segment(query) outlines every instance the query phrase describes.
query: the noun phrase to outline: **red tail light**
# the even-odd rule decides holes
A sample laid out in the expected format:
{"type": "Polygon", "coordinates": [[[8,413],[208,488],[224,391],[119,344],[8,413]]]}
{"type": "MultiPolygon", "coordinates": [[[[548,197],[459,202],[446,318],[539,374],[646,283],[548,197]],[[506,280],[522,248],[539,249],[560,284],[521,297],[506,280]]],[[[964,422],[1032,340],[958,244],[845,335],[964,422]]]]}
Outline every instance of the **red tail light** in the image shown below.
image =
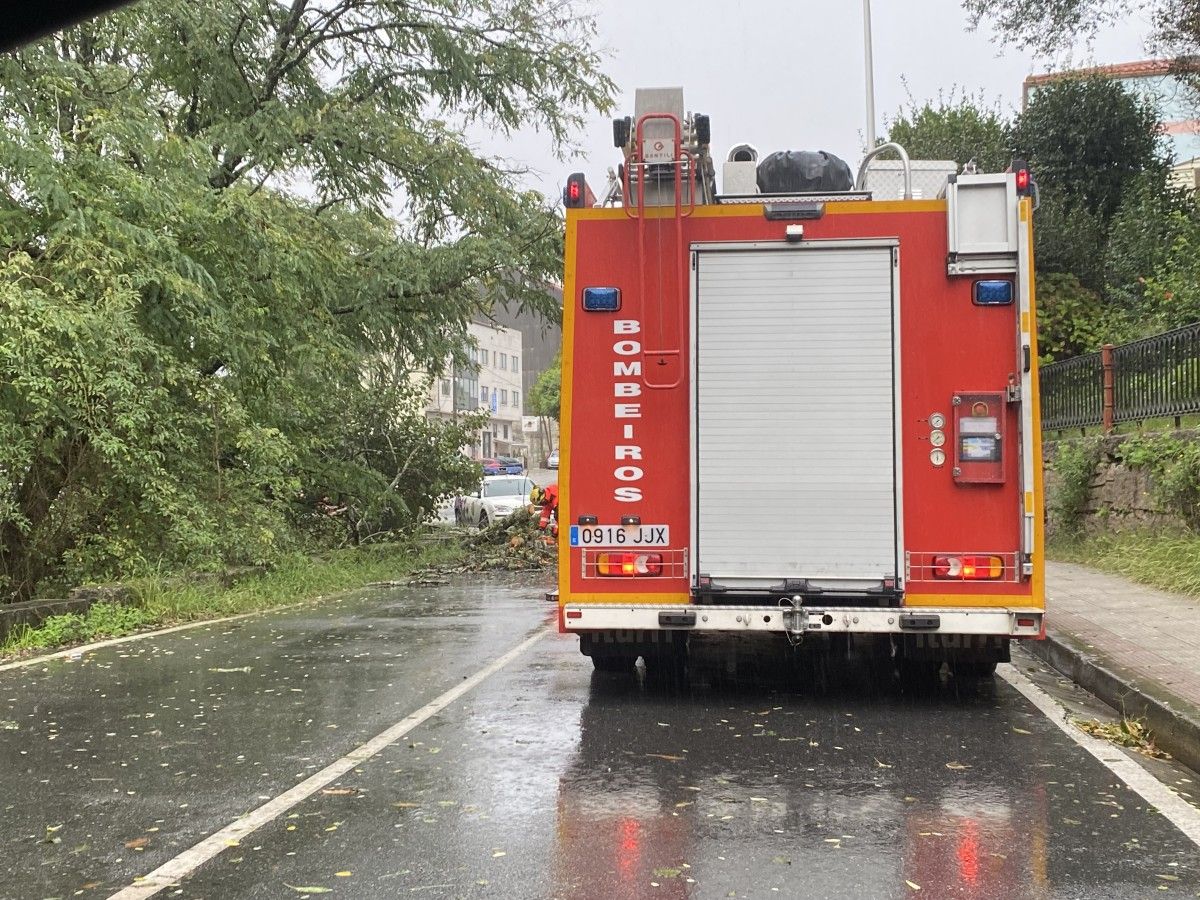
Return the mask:
{"type": "Polygon", "coordinates": [[[1030,181],[1030,175],[1028,169],[1021,169],[1016,172],[1016,186],[1018,191],[1023,193],[1028,190],[1030,181]]]}
{"type": "Polygon", "coordinates": [[[1004,571],[1003,561],[1000,556],[982,555],[965,555],[963,556],[935,556],[933,562],[933,573],[935,578],[946,579],[977,580],[992,580],[1002,578],[1004,571]]]}
{"type": "Polygon", "coordinates": [[[639,576],[658,576],[662,574],[662,555],[658,553],[613,552],[597,554],[597,573],[602,576],[634,577],[639,576]]]}
{"type": "Polygon", "coordinates": [[[568,207],[583,207],[586,201],[585,182],[585,176],[581,173],[573,173],[568,179],[563,192],[564,205],[568,207]]]}

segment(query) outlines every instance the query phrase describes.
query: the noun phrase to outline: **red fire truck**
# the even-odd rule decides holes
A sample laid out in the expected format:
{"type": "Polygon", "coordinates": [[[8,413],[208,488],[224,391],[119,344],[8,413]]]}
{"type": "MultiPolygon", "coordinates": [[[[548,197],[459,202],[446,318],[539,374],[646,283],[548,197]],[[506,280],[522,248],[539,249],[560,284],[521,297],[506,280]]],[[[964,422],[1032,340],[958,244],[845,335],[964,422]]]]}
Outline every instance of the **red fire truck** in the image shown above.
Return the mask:
{"type": "MultiPolygon", "coordinates": [[[[685,114],[681,89],[638,90],[635,116],[615,121],[614,138],[625,159],[597,200],[582,174],[567,182],[561,422],[559,622],[600,670],[627,670],[642,656],[649,668],[679,664],[690,647],[724,645],[752,655],[788,648],[865,654],[925,673],[946,663],[960,673],[985,674],[1007,658],[1010,640],[1044,635],[1043,511],[1032,244],[1035,187],[1023,162],[995,175],[936,161],[913,161],[894,143],[869,152],[855,179],[835,189],[771,190],[753,146],[734,146],[717,183],[708,116],[685,114]]],[[[828,159],[824,154],[797,154],[801,167],[828,159]]]]}

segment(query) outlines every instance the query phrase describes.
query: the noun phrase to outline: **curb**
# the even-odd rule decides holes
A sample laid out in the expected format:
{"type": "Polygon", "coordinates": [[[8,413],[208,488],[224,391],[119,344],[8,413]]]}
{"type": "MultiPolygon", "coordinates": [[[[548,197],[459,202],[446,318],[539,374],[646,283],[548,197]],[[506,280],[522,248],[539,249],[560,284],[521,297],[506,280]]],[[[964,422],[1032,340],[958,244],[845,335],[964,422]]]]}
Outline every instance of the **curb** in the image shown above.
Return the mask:
{"type": "Polygon", "coordinates": [[[1023,642],[1021,646],[1125,716],[1143,719],[1153,734],[1155,744],[1193,771],[1200,772],[1200,709],[1173,695],[1160,685],[1150,685],[1142,678],[1110,660],[1098,651],[1077,646],[1070,636],[1048,632],[1045,640],[1023,642]]]}

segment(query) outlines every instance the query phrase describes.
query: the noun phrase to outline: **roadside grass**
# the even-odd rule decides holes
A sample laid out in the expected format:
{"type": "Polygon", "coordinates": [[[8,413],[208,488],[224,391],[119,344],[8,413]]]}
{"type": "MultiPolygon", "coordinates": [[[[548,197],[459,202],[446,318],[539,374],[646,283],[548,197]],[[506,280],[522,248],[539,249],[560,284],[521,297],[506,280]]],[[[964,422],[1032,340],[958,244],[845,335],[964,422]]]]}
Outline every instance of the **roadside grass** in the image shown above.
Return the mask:
{"type": "MultiPolygon", "coordinates": [[[[1178,426],[1174,417],[1162,417],[1116,423],[1110,434],[1123,435],[1143,433],[1155,434],[1188,429],[1200,428],[1200,414],[1188,414],[1180,417],[1178,426]]],[[[1093,425],[1080,428],[1055,429],[1045,432],[1051,439],[1056,440],[1087,436],[1106,436],[1100,425],[1093,425]]]]}
{"type": "Polygon", "coordinates": [[[1048,554],[1051,559],[1088,565],[1159,589],[1200,597],[1200,534],[1187,531],[1170,532],[1145,530],[1134,530],[1129,532],[1054,538],[1048,545],[1048,554]]]}
{"type": "Polygon", "coordinates": [[[124,583],[132,591],[132,600],[125,603],[97,602],[84,613],[52,616],[36,627],[17,627],[0,644],[0,659],[121,636],[145,630],[275,608],[406,576],[429,566],[443,566],[461,559],[467,549],[462,541],[450,539],[445,541],[388,543],[331,552],[316,558],[298,556],[285,559],[265,574],[253,575],[229,587],[216,582],[190,583],[179,577],[155,576],[132,579],[124,583]]]}

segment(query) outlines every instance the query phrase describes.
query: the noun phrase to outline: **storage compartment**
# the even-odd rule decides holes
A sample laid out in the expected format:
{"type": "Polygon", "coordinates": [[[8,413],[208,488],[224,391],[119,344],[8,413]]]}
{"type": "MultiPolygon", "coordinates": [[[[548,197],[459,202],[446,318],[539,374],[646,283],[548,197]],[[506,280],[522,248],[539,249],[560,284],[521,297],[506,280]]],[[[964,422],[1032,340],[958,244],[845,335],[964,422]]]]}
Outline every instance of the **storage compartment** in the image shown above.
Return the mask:
{"type": "Polygon", "coordinates": [[[898,567],[895,417],[896,376],[893,246],[834,244],[724,246],[698,251],[695,276],[693,409],[695,566],[692,571],[729,588],[763,589],[803,579],[812,588],[864,590],[894,585],[898,567]]]}

